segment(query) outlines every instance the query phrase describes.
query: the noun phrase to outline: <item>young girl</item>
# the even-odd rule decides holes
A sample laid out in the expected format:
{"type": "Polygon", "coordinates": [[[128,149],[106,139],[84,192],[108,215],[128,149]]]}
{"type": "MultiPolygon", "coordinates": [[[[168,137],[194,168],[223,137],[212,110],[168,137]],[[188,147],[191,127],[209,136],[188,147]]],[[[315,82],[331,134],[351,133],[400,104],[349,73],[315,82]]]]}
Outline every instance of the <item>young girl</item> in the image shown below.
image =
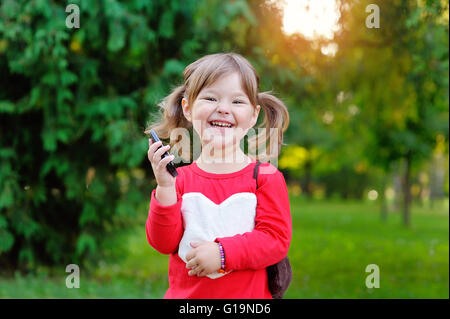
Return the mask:
{"type": "MultiPolygon", "coordinates": [[[[279,99],[267,93],[258,93],[259,76],[249,62],[239,54],[231,53],[206,55],[184,69],[184,84],[176,88],[161,104],[163,115],[161,120],[150,125],[146,132],[153,128],[162,139],[167,139],[174,128],[193,128],[201,140],[202,148],[200,156],[191,164],[177,168],[178,176],[174,177],[167,171],[166,164],[175,159],[174,154],[160,159],[170,146],[157,149],[162,143],[149,140],[148,158],[151,163],[157,183],[156,189],[152,191],[146,230],[148,243],[162,254],[169,254],[169,288],[163,298],[272,298],[268,285],[266,267],[277,263],[287,255],[291,238],[291,216],[287,189],[283,174],[270,163],[261,163],[256,183],[253,174],[259,156],[249,157],[239,147],[240,141],[256,123],[261,109],[265,112],[264,126],[275,144],[279,153],[284,133],[290,121],[287,108],[279,99]],[[278,139],[274,140],[272,130],[277,129],[278,139]]],[[[258,138],[265,146],[267,135],[264,131],[258,138]]],[[[254,146],[256,139],[249,139],[249,143],[254,146]]]]}

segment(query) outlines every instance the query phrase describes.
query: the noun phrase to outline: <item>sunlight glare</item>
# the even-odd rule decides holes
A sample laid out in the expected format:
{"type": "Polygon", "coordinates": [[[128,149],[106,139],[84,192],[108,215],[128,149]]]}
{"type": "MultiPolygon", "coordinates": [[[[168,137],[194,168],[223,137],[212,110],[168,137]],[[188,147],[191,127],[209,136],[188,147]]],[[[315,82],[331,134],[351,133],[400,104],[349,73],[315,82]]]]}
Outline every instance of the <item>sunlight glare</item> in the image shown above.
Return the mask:
{"type": "Polygon", "coordinates": [[[300,33],[308,39],[312,39],[320,37],[326,38],[330,40],[334,38],[334,33],[339,30],[339,25],[338,23],[340,15],[336,0],[281,0],[281,4],[283,8],[283,31],[288,34],[300,33]]]}

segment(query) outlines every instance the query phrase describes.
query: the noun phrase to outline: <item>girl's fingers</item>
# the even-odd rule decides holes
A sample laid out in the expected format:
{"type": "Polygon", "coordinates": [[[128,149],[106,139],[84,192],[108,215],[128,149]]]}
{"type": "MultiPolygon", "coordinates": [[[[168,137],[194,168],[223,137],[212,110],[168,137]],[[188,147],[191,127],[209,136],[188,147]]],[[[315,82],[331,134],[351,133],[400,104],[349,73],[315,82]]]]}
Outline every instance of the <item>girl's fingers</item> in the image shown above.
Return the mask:
{"type": "Polygon", "coordinates": [[[166,151],[168,151],[170,149],[170,145],[165,145],[167,146],[162,147],[156,151],[155,152],[153,156],[154,161],[157,163],[159,159],[160,161],[162,156],[166,151]]]}
{"type": "Polygon", "coordinates": [[[187,268],[190,268],[192,269],[187,273],[191,276],[198,275],[203,269],[203,267],[202,267],[196,263],[195,259],[192,259],[189,267],[187,265],[187,268]]]}
{"type": "Polygon", "coordinates": [[[154,154],[156,150],[162,143],[163,142],[159,141],[158,142],[151,144],[148,151],[148,157],[150,161],[153,161],[154,154]]]}
{"type": "MultiPolygon", "coordinates": [[[[163,146],[158,149],[155,150],[154,153],[153,157],[157,159],[160,159],[161,157],[168,148],[167,147],[168,145],[164,146],[163,146]]],[[[157,148],[159,147],[158,145],[157,148]]]]}
{"type": "Polygon", "coordinates": [[[204,269],[199,266],[198,266],[193,269],[194,273],[194,275],[199,276],[200,276],[200,273],[202,273],[204,269]]]}
{"type": "Polygon", "coordinates": [[[194,250],[190,250],[186,255],[186,259],[189,261],[193,258],[195,257],[195,252],[194,250]]]}
{"type": "Polygon", "coordinates": [[[199,245],[199,243],[195,242],[190,242],[190,246],[193,248],[197,248],[199,245]]]}
{"type": "Polygon", "coordinates": [[[149,153],[153,158],[154,156],[154,155],[159,149],[162,144],[162,142],[160,141],[157,142],[152,144],[149,148],[148,154],[149,153]]]}
{"type": "Polygon", "coordinates": [[[162,143],[163,142],[160,141],[150,144],[149,150],[153,152],[155,152],[158,147],[162,145],[162,143]]]}
{"type": "Polygon", "coordinates": [[[188,273],[189,276],[193,276],[196,275],[196,271],[194,270],[190,270],[188,273]]]}
{"type": "Polygon", "coordinates": [[[197,263],[195,259],[196,258],[193,258],[186,264],[186,268],[191,269],[195,268],[196,265],[197,267],[197,263]]]}
{"type": "Polygon", "coordinates": [[[174,155],[171,155],[167,156],[158,163],[156,169],[161,169],[165,167],[166,167],[167,164],[174,159],[174,155]]]}
{"type": "Polygon", "coordinates": [[[206,276],[206,270],[205,269],[201,269],[197,274],[198,277],[202,277],[206,276]]]}
{"type": "Polygon", "coordinates": [[[159,162],[161,159],[161,157],[165,150],[163,149],[165,148],[161,148],[159,149],[154,151],[151,155],[151,159],[152,163],[156,166],[159,162]],[[160,152],[163,151],[162,153],[160,152]]]}

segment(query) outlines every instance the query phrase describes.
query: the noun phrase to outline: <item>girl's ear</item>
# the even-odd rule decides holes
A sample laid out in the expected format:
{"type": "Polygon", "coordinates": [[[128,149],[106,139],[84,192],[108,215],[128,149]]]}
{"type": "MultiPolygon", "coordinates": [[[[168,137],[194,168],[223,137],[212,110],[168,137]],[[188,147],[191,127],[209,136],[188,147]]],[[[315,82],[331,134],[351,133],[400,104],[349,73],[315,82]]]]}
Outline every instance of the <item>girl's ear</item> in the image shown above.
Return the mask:
{"type": "Polygon", "coordinates": [[[190,107],[187,102],[186,98],[182,98],[181,105],[182,105],[183,113],[187,120],[191,122],[191,112],[190,107]]]}
{"type": "Polygon", "coordinates": [[[252,124],[251,128],[252,127],[257,124],[256,123],[259,115],[259,114],[261,107],[260,105],[256,105],[252,119],[252,124]]]}

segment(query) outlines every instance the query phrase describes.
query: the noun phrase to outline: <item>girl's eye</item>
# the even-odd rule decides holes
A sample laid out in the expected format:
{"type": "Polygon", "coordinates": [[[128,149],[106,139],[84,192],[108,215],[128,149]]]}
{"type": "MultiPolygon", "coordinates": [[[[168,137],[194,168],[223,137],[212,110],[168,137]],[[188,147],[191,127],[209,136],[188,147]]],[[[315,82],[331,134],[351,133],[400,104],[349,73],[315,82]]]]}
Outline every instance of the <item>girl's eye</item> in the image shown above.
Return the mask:
{"type": "Polygon", "coordinates": [[[216,99],[212,97],[206,97],[203,99],[210,101],[216,101],[216,99]]]}
{"type": "Polygon", "coordinates": [[[237,100],[232,103],[245,103],[243,101],[237,100]]]}

